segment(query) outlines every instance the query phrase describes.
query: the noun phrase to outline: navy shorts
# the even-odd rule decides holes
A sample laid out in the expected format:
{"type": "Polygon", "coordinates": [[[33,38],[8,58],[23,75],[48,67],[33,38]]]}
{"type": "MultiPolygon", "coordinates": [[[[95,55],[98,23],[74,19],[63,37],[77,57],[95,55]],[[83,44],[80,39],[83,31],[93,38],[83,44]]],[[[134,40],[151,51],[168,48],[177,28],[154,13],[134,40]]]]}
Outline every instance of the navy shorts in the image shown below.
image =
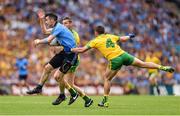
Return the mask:
{"type": "Polygon", "coordinates": [[[59,68],[60,71],[64,73],[66,73],[71,67],[73,65],[77,62],[78,56],[77,58],[77,54],[70,52],[71,53],[67,53],[63,51],[61,51],[61,52],[55,55],[49,62],[49,63],[54,69],[59,68]]]}
{"type": "Polygon", "coordinates": [[[19,80],[26,80],[27,79],[27,75],[19,75],[19,80]]]}

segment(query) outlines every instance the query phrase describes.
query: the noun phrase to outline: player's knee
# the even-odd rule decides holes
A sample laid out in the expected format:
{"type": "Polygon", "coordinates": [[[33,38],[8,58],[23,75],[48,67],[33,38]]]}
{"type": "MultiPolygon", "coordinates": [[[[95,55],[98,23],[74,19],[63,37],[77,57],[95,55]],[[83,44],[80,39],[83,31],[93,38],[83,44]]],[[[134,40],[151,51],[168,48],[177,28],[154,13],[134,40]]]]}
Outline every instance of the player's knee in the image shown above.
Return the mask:
{"type": "Polygon", "coordinates": [[[111,78],[107,76],[107,77],[104,78],[105,81],[111,81],[111,78]]]}
{"type": "Polygon", "coordinates": [[[46,66],[45,64],[44,70],[48,73],[52,72],[51,71],[51,67],[47,64],[46,66]]]}
{"type": "Polygon", "coordinates": [[[60,81],[60,77],[58,75],[54,75],[55,80],[58,82],[60,81]]]}
{"type": "Polygon", "coordinates": [[[54,76],[56,77],[54,77],[57,82],[58,82],[58,77],[54,76]]]}
{"type": "Polygon", "coordinates": [[[106,72],[104,75],[104,80],[108,81],[112,81],[111,80],[106,72]]]}
{"type": "Polygon", "coordinates": [[[67,81],[69,84],[69,85],[73,87],[74,85],[74,81],[72,79],[68,79],[67,81]]]}
{"type": "Polygon", "coordinates": [[[103,75],[104,79],[108,77],[108,74],[106,73],[103,75]]]}
{"type": "Polygon", "coordinates": [[[72,83],[67,83],[72,87],[74,87],[74,84],[72,83]]]}
{"type": "Polygon", "coordinates": [[[63,78],[60,77],[62,76],[56,75],[54,77],[57,82],[61,82],[63,78]]]}

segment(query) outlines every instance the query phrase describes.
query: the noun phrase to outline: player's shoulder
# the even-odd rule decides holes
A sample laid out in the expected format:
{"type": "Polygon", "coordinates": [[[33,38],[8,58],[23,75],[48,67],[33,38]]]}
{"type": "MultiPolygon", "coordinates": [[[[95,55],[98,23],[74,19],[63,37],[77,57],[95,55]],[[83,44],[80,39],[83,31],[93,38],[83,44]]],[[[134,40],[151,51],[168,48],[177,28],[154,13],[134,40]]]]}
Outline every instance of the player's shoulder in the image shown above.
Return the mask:
{"type": "Polygon", "coordinates": [[[74,29],[70,30],[74,33],[78,34],[78,32],[74,29]]]}
{"type": "Polygon", "coordinates": [[[73,34],[79,36],[78,32],[74,29],[71,30],[73,34]]]}
{"type": "Polygon", "coordinates": [[[155,60],[159,60],[159,59],[156,55],[155,58],[154,56],[155,60]]]}
{"type": "Polygon", "coordinates": [[[57,23],[54,28],[55,29],[64,28],[65,26],[60,23],[57,23]]]}
{"type": "Polygon", "coordinates": [[[111,38],[111,39],[119,37],[119,36],[112,34],[106,33],[108,34],[105,34],[106,39],[107,38],[111,38]]]}
{"type": "Polygon", "coordinates": [[[23,61],[26,62],[28,61],[27,58],[23,58],[23,61]]]}

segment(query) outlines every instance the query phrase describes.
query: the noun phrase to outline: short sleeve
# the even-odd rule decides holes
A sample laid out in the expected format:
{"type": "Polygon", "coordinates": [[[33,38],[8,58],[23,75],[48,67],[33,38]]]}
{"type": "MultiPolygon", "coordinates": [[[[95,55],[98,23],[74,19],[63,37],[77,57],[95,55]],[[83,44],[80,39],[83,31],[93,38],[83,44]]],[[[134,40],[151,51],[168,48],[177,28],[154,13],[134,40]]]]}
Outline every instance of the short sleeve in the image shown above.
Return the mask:
{"type": "Polygon", "coordinates": [[[59,26],[56,26],[52,31],[51,35],[56,36],[64,29],[59,26]]]}
{"type": "Polygon", "coordinates": [[[91,48],[96,48],[97,42],[94,38],[93,40],[89,41],[86,45],[86,47],[91,48]]]}
{"type": "Polygon", "coordinates": [[[113,39],[116,41],[118,41],[120,37],[116,35],[110,35],[112,36],[112,40],[113,39]]]}

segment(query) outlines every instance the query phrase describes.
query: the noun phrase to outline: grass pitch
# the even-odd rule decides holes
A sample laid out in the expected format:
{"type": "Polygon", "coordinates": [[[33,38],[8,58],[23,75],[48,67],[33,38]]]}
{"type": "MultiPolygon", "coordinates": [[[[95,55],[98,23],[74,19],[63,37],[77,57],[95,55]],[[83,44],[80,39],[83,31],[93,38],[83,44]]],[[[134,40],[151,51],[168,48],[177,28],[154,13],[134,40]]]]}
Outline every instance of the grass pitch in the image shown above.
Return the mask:
{"type": "Polygon", "coordinates": [[[0,115],[180,115],[180,97],[174,96],[110,96],[109,99],[110,104],[109,108],[102,108],[97,106],[97,105],[102,98],[101,96],[92,96],[94,102],[92,106],[88,108],[84,108],[84,101],[79,97],[77,101],[71,105],[69,107],[67,104],[69,100],[69,98],[64,102],[60,105],[56,106],[51,105],[51,103],[55,98],[56,100],[56,96],[22,96],[24,97],[18,96],[0,96],[0,115]]]}

